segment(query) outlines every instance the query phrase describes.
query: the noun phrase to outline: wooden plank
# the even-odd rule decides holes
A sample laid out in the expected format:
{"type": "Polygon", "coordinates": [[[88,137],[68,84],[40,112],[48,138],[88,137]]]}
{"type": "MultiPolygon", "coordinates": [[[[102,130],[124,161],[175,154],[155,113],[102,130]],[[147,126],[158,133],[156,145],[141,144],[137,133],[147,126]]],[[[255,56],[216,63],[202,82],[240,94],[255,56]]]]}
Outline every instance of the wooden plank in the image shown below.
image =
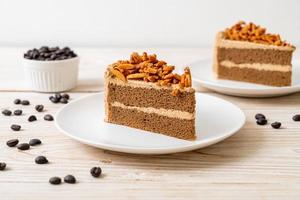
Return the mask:
{"type": "MultiPolygon", "coordinates": [[[[8,166],[7,171],[0,171],[0,189],[1,199],[48,199],[53,198],[92,199],[96,198],[111,199],[214,199],[300,199],[300,124],[290,119],[296,113],[300,113],[300,93],[284,97],[263,99],[241,98],[208,93],[215,96],[221,97],[241,107],[246,114],[247,120],[245,127],[235,135],[215,145],[202,149],[190,152],[167,155],[134,155],[102,150],[81,144],[65,136],[58,131],[52,122],[48,122],[41,119],[44,114],[49,113],[54,114],[62,104],[52,104],[48,99],[49,94],[21,92],[0,92],[0,99],[1,109],[8,108],[12,109],[21,107],[25,114],[22,116],[8,117],[0,115],[0,161],[6,162],[8,166]],[[32,138],[40,138],[44,144],[25,152],[19,152],[14,148],[9,148],[4,144],[10,138],[17,138],[26,142],[32,138]],[[269,126],[259,126],[255,124],[254,115],[258,112],[264,112],[270,121],[282,121],[284,129],[274,130],[269,126]],[[78,183],[74,185],[63,184],[59,186],[53,186],[48,183],[49,177],[56,175],[61,177],[70,173],[77,177],[78,183]],[[98,165],[102,167],[104,176],[98,179],[91,177],[89,173],[90,168],[98,165]],[[38,155],[45,155],[51,162],[46,165],[35,165],[34,158],[38,155]],[[33,105],[27,107],[13,104],[14,98],[29,99],[33,105]],[[18,123],[22,125],[24,131],[12,132],[8,127],[13,123],[18,123]],[[46,111],[42,113],[33,112],[33,107],[37,104],[45,104],[46,111]],[[32,123],[25,122],[30,113],[35,113],[39,120],[32,123]]],[[[87,95],[85,93],[71,93],[72,100],[87,95]]]]}

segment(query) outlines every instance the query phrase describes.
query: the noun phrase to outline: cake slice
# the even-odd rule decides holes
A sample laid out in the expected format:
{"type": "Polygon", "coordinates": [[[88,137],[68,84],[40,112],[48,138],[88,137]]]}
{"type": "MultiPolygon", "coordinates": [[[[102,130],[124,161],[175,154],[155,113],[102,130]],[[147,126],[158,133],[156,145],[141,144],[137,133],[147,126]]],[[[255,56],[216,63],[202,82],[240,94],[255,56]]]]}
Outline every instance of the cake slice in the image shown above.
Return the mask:
{"type": "Polygon", "coordinates": [[[191,76],[189,68],[185,68],[184,74],[180,75],[172,72],[175,67],[167,64],[166,62],[157,60],[156,55],[148,55],[144,52],[141,56],[137,53],[132,53],[130,60],[119,61],[109,66],[105,74],[105,121],[111,123],[118,124],[166,135],[187,140],[195,140],[195,91],[191,86],[191,76]]]}
{"type": "Polygon", "coordinates": [[[240,81],[273,86],[290,86],[292,81],[292,55],[295,47],[281,40],[280,35],[266,33],[266,29],[251,23],[247,24],[242,21],[229,28],[224,31],[217,33],[214,51],[213,69],[218,79],[224,79],[240,81]]]}

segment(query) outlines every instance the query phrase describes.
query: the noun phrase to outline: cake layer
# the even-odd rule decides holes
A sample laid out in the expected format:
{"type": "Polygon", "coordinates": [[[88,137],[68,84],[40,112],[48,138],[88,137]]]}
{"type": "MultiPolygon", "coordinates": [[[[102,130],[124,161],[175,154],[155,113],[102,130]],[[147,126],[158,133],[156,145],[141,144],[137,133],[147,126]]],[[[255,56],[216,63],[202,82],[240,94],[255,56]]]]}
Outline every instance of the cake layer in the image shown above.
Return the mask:
{"type": "Polygon", "coordinates": [[[189,140],[195,140],[195,119],[188,120],[186,119],[171,118],[153,113],[148,113],[136,110],[137,109],[129,109],[108,105],[108,115],[106,119],[108,122],[128,126],[153,132],[159,133],[170,136],[182,139],[189,140]]]}
{"type": "Polygon", "coordinates": [[[157,88],[150,83],[146,83],[148,87],[142,85],[143,81],[139,81],[141,84],[139,88],[138,85],[133,86],[128,83],[128,85],[124,84],[120,84],[116,83],[115,79],[109,79],[107,83],[107,102],[119,102],[127,106],[146,107],[169,109],[176,109],[176,110],[188,112],[193,114],[195,111],[195,91],[193,90],[185,91],[181,91],[179,95],[175,97],[171,95],[172,88],[168,87],[161,87],[157,88]]]}
{"type": "Polygon", "coordinates": [[[291,65],[292,55],[293,51],[284,51],[276,49],[249,49],[245,48],[241,49],[237,48],[222,48],[218,47],[217,50],[217,61],[219,62],[225,60],[227,60],[233,62],[237,64],[244,63],[261,63],[266,64],[285,65],[291,65]]]}
{"type": "Polygon", "coordinates": [[[291,85],[291,71],[286,72],[278,71],[260,70],[249,68],[241,68],[237,66],[228,67],[220,65],[218,65],[218,70],[217,77],[221,79],[226,79],[231,80],[242,81],[267,85],[276,86],[287,86],[291,85]]]}

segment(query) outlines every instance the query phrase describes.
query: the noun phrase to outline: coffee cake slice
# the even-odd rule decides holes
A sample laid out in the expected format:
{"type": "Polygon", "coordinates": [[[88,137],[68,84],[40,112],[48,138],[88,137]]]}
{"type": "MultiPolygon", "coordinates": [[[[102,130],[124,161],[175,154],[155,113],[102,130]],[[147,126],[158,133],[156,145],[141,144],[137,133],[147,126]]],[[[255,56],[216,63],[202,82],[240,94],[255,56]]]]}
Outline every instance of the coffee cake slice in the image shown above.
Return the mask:
{"type": "Polygon", "coordinates": [[[260,27],[252,23],[247,24],[244,22],[239,22],[230,28],[218,33],[216,37],[214,52],[213,68],[217,78],[222,79],[241,81],[260,84],[274,86],[290,86],[292,81],[292,55],[295,49],[295,47],[281,40],[280,36],[274,34],[266,33],[266,29],[260,27]]]}
{"type": "Polygon", "coordinates": [[[149,131],[187,140],[193,140],[196,138],[195,129],[195,91],[191,86],[191,75],[188,67],[182,75],[173,73],[174,66],[167,65],[166,62],[157,60],[156,55],[147,55],[147,52],[140,55],[133,53],[130,60],[124,61],[119,61],[109,66],[105,74],[105,122],[118,124],[149,131]]]}

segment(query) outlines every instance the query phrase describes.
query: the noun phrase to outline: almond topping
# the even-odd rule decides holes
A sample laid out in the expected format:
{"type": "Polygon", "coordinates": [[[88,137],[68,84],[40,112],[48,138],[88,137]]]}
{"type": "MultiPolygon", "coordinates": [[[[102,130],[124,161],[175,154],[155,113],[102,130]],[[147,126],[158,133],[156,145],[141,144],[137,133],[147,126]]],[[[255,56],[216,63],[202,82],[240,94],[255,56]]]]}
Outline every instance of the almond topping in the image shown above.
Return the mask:
{"type": "Polygon", "coordinates": [[[112,75],[125,82],[128,79],[134,79],[142,81],[155,83],[160,86],[166,86],[177,85],[172,93],[173,96],[178,96],[180,89],[184,89],[186,87],[191,87],[191,76],[189,68],[185,68],[183,75],[175,74],[171,72],[175,69],[175,66],[167,65],[166,61],[158,60],[156,54],[149,55],[145,52],[141,55],[135,52],[130,55],[130,60],[121,60],[111,65],[112,69],[110,69],[112,75]]]}
{"type": "Polygon", "coordinates": [[[251,23],[247,24],[243,21],[241,21],[231,27],[226,29],[224,32],[225,39],[243,41],[265,44],[280,46],[293,46],[286,42],[282,40],[281,41],[280,35],[266,33],[266,29],[254,24],[255,23],[249,22],[251,23]]]}
{"type": "Polygon", "coordinates": [[[120,69],[133,69],[136,67],[132,64],[126,63],[124,64],[119,64],[118,67],[120,69]]]}
{"type": "Polygon", "coordinates": [[[124,82],[126,82],[126,78],[125,77],[120,71],[113,69],[112,68],[111,73],[119,79],[124,82]]]}
{"type": "Polygon", "coordinates": [[[146,73],[134,73],[136,74],[131,74],[127,76],[127,79],[138,79],[146,77],[146,73]]]}

